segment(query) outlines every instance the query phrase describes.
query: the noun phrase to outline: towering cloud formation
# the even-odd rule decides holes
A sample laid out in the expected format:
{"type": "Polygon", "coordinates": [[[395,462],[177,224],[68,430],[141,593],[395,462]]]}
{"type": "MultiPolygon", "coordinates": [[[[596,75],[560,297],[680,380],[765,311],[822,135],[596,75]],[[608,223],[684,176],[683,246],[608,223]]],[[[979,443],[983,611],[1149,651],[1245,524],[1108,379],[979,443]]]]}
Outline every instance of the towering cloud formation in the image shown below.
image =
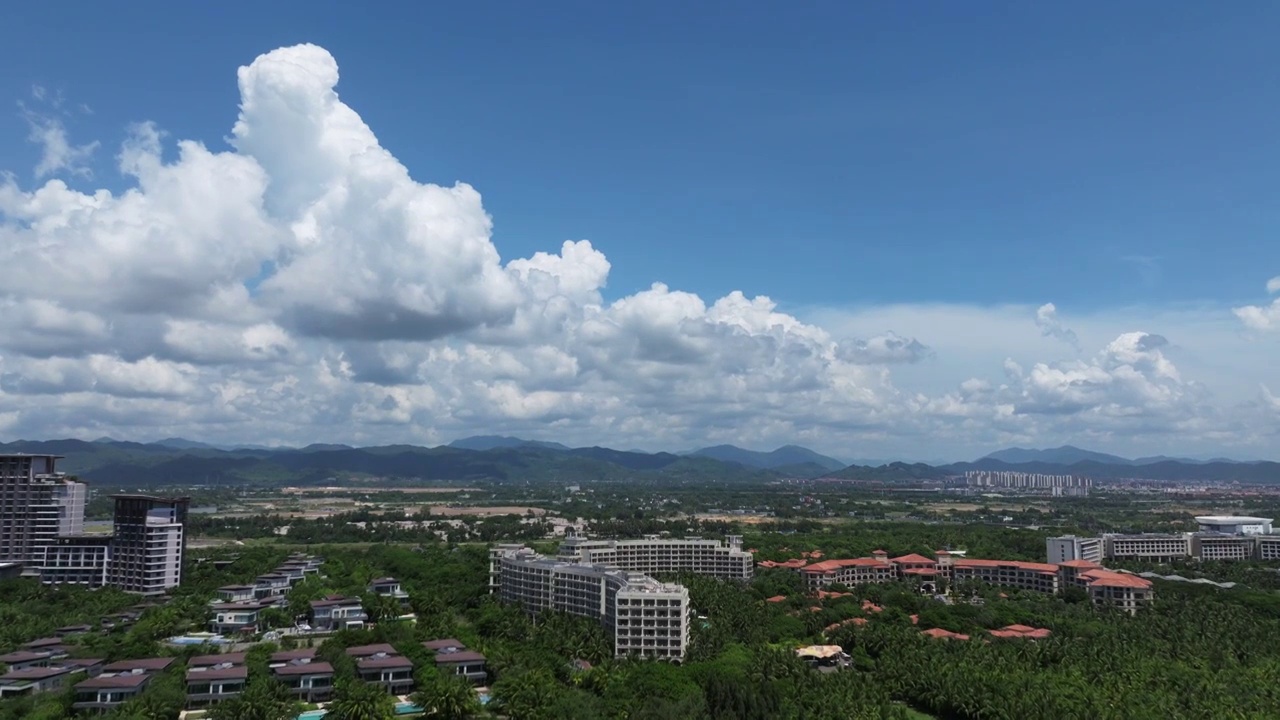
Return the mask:
{"type": "MultiPolygon", "coordinates": [[[[466,183],[447,187],[417,182],[337,93],[338,64],[324,48],[302,45],[269,52],[238,72],[242,106],[227,151],[214,151],[193,140],[178,141],[176,158],[166,163],[164,132],[149,123],[135,127],[118,155],[119,171],[134,182],[127,192],[79,192],[56,178],[28,192],[8,176],[0,187],[0,266],[11,268],[0,292],[0,433],[148,436],[182,433],[231,440],[438,441],[473,432],[536,433],[573,441],[680,447],[716,440],[766,444],[805,439],[831,450],[875,438],[948,434],[961,441],[996,442],[1036,428],[1056,430],[1050,418],[1085,417],[1109,431],[1183,416],[1196,394],[1162,353],[1159,335],[1123,334],[1092,362],[1010,369],[1008,385],[972,380],[955,393],[935,399],[898,391],[887,367],[919,361],[931,352],[920,340],[891,333],[837,342],[823,329],[780,311],[772,300],[735,292],[713,301],[660,284],[611,302],[603,296],[611,264],[588,240],[565,242],[558,251],[502,262],[479,193],[466,183]]],[[[1079,345],[1046,304],[1036,317],[1043,333],[1079,345]]],[[[78,168],[66,155],[50,172],[78,168]]]]}

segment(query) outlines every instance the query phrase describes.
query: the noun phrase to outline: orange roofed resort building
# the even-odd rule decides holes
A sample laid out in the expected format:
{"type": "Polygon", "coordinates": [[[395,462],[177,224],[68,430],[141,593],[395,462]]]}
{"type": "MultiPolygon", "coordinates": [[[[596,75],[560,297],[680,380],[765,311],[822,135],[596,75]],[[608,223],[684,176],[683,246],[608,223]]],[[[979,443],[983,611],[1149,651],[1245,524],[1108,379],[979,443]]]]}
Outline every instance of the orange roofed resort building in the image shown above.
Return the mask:
{"type": "Polygon", "coordinates": [[[944,550],[937,551],[934,558],[911,554],[890,558],[884,551],[876,550],[871,557],[825,560],[801,566],[791,563],[759,563],[766,567],[786,567],[800,572],[809,592],[820,592],[833,585],[853,586],[868,583],[880,583],[912,578],[918,578],[924,586],[936,589],[938,579],[954,582],[975,581],[1052,594],[1074,587],[1085,590],[1095,604],[1115,606],[1132,614],[1154,597],[1152,582],[1141,577],[1108,570],[1096,562],[1085,560],[1072,560],[1057,564],[1031,562],[966,558],[944,550]]]}

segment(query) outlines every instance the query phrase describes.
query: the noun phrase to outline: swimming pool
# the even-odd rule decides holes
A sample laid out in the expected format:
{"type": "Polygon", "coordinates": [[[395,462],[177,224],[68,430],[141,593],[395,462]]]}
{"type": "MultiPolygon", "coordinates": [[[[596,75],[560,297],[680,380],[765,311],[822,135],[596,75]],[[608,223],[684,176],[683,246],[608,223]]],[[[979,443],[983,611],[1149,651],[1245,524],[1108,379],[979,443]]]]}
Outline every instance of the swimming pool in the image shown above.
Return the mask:
{"type": "Polygon", "coordinates": [[[306,711],[297,716],[296,720],[319,720],[324,717],[327,711],[323,710],[309,710],[311,711],[306,711]]]}
{"type": "Polygon", "coordinates": [[[187,635],[168,638],[167,642],[174,645],[190,645],[213,644],[224,644],[228,642],[222,635],[187,635]]]}
{"type": "Polygon", "coordinates": [[[410,702],[402,702],[395,705],[395,715],[407,715],[421,713],[424,709],[410,702]]]}

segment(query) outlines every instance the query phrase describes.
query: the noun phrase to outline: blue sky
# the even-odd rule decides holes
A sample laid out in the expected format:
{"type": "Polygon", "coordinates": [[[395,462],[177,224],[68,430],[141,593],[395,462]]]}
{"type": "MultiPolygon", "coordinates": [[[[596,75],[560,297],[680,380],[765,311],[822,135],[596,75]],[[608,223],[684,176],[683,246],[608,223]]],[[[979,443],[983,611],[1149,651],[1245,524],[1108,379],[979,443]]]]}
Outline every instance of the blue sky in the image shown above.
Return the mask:
{"type": "MultiPolygon", "coordinates": [[[[1221,4],[1137,1],[1117,4],[812,2],[796,7],[762,3],[382,3],[100,3],[77,6],[15,5],[0,13],[0,43],[7,51],[0,89],[13,111],[0,114],[0,165],[26,193],[48,181],[33,172],[47,148],[27,140],[33,116],[57,119],[73,144],[100,142],[80,173],[52,173],[78,191],[123,191],[135,181],[118,173],[116,156],[133,123],[151,121],[166,134],[160,157],[178,165],[177,139],[197,139],[214,152],[227,152],[241,97],[234,70],[274,49],[306,42],[325,47],[340,67],[339,94],[418,183],[470,183],[494,222],[492,242],[504,262],[585,238],[611,264],[601,302],[625,300],[656,282],[699,295],[708,306],[733,291],[768,296],[787,312],[866,352],[893,364],[895,402],[941,408],[970,378],[1005,386],[1024,403],[988,401],[981,412],[1042,407],[1031,368],[1043,362],[1067,389],[1099,382],[1087,372],[1132,366],[1177,385],[1178,400],[1213,409],[1217,418],[1280,408],[1269,388],[1280,390],[1267,316],[1240,324],[1231,309],[1247,305],[1266,312],[1268,279],[1280,273],[1277,133],[1280,6],[1262,1],[1221,4]],[[1112,346],[1123,332],[1168,338],[1160,351],[1112,346]],[[885,332],[916,340],[929,352],[895,356],[885,332]],[[1043,303],[1054,303],[1050,321],[1034,321],[1043,303]]],[[[1089,443],[1105,449],[1166,452],[1170,443],[1221,452],[1235,432],[1222,424],[1121,428],[1099,418],[1023,432],[994,424],[932,452],[916,448],[917,414],[848,441],[852,419],[785,414],[741,434],[742,444],[769,445],[799,439],[847,455],[968,456],[973,445],[1089,443]]],[[[662,444],[597,406],[525,416],[543,383],[521,388],[521,413],[499,412],[468,428],[569,436],[628,447],[662,444]]],[[[704,417],[678,411],[691,440],[740,440],[727,416],[757,411],[722,397],[704,417]]],[[[152,422],[112,415],[89,427],[13,419],[14,426],[75,434],[116,426],[141,434],[175,420],[152,408],[152,422]]],[[[443,438],[464,428],[434,424],[420,406],[400,424],[353,439],[443,438]]],[[[386,363],[416,350],[366,343],[333,351],[386,363]]],[[[1278,453],[1274,417],[1241,453],[1278,453]]],[[[148,352],[115,340],[93,351],[128,362],[148,352]]],[[[236,431],[210,421],[187,429],[228,439],[236,431]]],[[[282,315],[271,315],[272,333],[301,337],[282,315]]],[[[1054,412],[1078,415],[1084,401],[1075,397],[1054,412]]],[[[1170,399],[1153,389],[1131,389],[1133,397],[1170,399]]],[[[20,362],[11,379],[40,375],[20,362]]],[[[1091,398],[1099,417],[1116,403],[1091,398]]],[[[249,259],[273,263],[281,257],[265,250],[249,259]]],[[[197,362],[157,351],[161,362],[197,362]]]]}
{"type": "MultiPolygon", "coordinates": [[[[95,3],[70,12],[45,4],[7,7],[0,40],[8,50],[0,96],[23,98],[34,81],[95,112],[68,122],[72,135],[119,142],[127,122],[151,119],[177,137],[197,137],[215,146],[233,120],[236,91],[230,69],[273,47],[307,40],[327,47],[342,63],[341,92],[420,181],[466,181],[478,187],[496,220],[495,241],[504,257],[522,256],[569,238],[590,238],[615,262],[608,295],[630,293],[656,280],[717,296],[734,289],[767,294],[789,305],[935,301],[1038,302],[1050,297],[1061,307],[1089,308],[1162,301],[1246,300],[1264,280],[1258,267],[1280,267],[1275,188],[1280,186],[1280,154],[1275,127],[1280,89],[1273,80],[1280,9],[1273,3],[1122,3],[1110,8],[1024,3],[809,3],[799,8],[760,3],[645,3],[433,4],[267,3],[242,5],[95,3]]],[[[0,122],[3,156],[34,159],[38,149],[22,143],[22,120],[9,112],[0,122]]],[[[109,178],[110,154],[101,153],[99,178],[109,178]]]]}

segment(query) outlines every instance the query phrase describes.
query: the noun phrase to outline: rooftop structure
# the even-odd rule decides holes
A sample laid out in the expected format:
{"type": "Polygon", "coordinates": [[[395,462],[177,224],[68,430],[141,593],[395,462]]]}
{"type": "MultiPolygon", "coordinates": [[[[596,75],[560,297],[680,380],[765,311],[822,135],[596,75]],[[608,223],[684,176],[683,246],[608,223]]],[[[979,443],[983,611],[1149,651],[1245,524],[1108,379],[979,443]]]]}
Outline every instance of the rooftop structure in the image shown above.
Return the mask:
{"type": "Polygon", "coordinates": [[[957,633],[946,630],[942,628],[933,628],[921,631],[921,634],[934,639],[959,640],[969,640],[970,636],[965,634],[957,633]]]}
{"type": "Polygon", "coordinates": [[[796,649],[796,656],[822,672],[833,672],[851,665],[851,657],[838,645],[814,645],[796,649]]]}
{"type": "Polygon", "coordinates": [[[1239,535],[1263,535],[1272,533],[1273,518],[1266,518],[1247,516],[1197,516],[1195,518],[1202,532],[1209,532],[1239,535]]]}
{"type": "Polygon", "coordinates": [[[1016,624],[1012,624],[999,629],[988,631],[992,637],[1010,639],[1043,639],[1051,636],[1051,631],[1043,628],[1036,628],[1024,625],[1016,624]]]}

